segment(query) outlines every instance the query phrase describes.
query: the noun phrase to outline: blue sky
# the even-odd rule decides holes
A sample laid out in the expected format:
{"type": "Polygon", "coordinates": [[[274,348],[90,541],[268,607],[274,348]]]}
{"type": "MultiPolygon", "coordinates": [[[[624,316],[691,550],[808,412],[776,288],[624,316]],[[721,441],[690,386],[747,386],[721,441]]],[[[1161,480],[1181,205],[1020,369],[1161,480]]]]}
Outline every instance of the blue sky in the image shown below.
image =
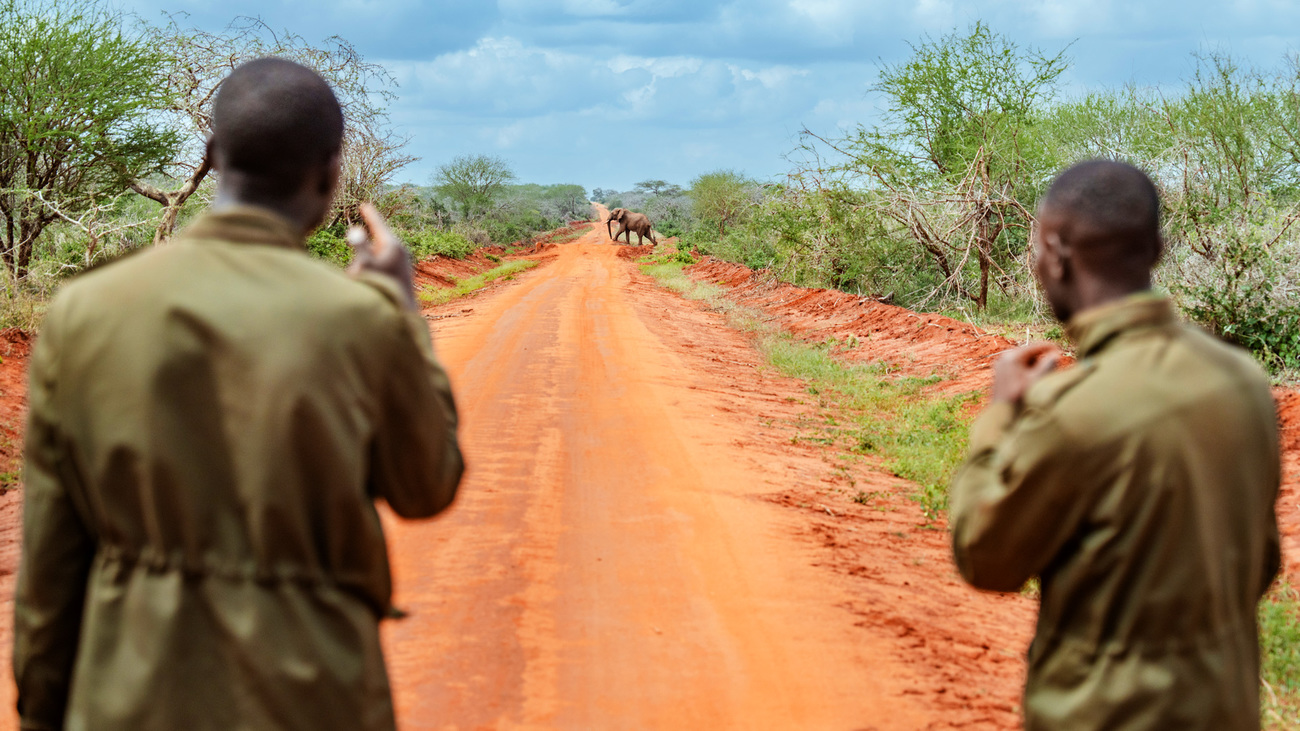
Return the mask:
{"type": "Polygon", "coordinates": [[[437,165],[463,153],[492,153],[509,161],[522,181],[623,189],[650,177],[686,184],[699,173],[728,167],[762,179],[779,177],[790,167],[785,158],[802,126],[824,134],[876,119],[878,101],[870,92],[880,66],[907,58],[910,43],[926,35],[939,36],[981,20],[1020,43],[1054,53],[1068,46],[1073,65],[1065,77],[1066,93],[1129,83],[1176,86],[1191,70],[1191,53],[1207,46],[1224,48],[1250,62],[1272,66],[1289,50],[1300,50],[1300,3],[1295,0],[1042,0],[963,2],[952,0],[560,0],[225,0],[119,0],[119,5],[151,21],[162,21],[162,10],[188,12],[190,24],[217,31],[239,15],[252,15],[314,41],[338,34],[354,43],[368,59],[386,65],[401,84],[390,110],[395,127],[411,137],[410,152],[423,158],[399,175],[404,181],[426,183],[437,165]]]}

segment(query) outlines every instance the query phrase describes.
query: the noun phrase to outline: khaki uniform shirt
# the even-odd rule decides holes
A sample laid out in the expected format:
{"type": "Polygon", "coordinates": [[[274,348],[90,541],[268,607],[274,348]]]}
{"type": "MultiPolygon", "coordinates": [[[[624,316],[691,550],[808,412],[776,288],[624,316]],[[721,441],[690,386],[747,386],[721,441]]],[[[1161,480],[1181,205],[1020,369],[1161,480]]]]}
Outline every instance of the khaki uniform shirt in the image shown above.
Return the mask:
{"type": "Polygon", "coordinates": [[[375,497],[405,517],[433,516],[452,501],[462,471],[454,406],[446,375],[434,358],[425,321],[397,305],[398,292],[385,281],[359,282],[308,256],[288,223],[256,208],[234,208],[203,216],[175,242],[86,274],[66,285],[51,305],[31,360],[22,558],[16,596],[14,667],[23,729],[153,730],[234,729],[392,729],[395,723],[377,627],[390,605],[390,572],[375,497]]]}
{"type": "Polygon", "coordinates": [[[1200,729],[1221,731],[1259,728],[1256,605],[1279,568],[1279,540],[1274,509],[1280,474],[1277,418],[1267,378],[1247,354],[1177,321],[1169,301],[1146,293],[1079,315],[1068,327],[1081,359],[1074,367],[1050,375],[1031,387],[1019,414],[1009,404],[992,404],[973,424],[969,456],[952,485],[950,515],[956,561],[963,576],[977,588],[1015,592],[1033,575],[1042,579],[1038,627],[1030,651],[1024,703],[1027,729],[1200,729]]]}

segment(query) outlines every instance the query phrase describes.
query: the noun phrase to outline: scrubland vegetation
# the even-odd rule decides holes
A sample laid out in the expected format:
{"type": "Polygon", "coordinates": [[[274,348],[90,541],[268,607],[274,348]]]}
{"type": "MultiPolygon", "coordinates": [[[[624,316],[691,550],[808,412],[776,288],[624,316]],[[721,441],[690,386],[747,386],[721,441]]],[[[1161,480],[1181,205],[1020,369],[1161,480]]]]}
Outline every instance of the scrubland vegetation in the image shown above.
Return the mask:
{"type": "Polygon", "coordinates": [[[630,192],[593,191],[600,201],[646,211],[665,234],[681,235],[684,246],[759,269],[798,285],[840,288],[915,309],[940,311],[977,322],[1048,322],[1028,268],[1029,236],[1037,203],[1056,172],[1079,159],[1101,157],[1125,160],[1149,172],[1161,190],[1167,252],[1157,284],[1175,297],[1186,316],[1249,349],[1276,373],[1293,372],[1300,360],[1300,88],[1300,61],[1291,55],[1270,68],[1248,68],[1226,54],[1206,50],[1190,59],[1193,70],[1181,85],[1158,88],[1127,87],[1067,96],[1060,81],[1070,62],[1067,54],[1024,49],[979,23],[967,32],[918,41],[910,59],[884,68],[874,90],[884,111],[880,123],[834,132],[804,130],[788,176],[776,182],[755,182],[728,170],[699,177],[686,189],[651,180],[630,192]]]}
{"type": "Polygon", "coordinates": [[[405,150],[408,141],[392,129],[385,110],[397,90],[393,78],[340,36],[313,42],[286,31],[275,31],[255,18],[236,18],[224,32],[214,33],[186,26],[183,13],[157,24],[124,15],[94,0],[0,0],[0,262],[0,327],[37,328],[45,302],[64,278],[129,252],[165,241],[212,200],[216,176],[206,155],[205,142],[211,131],[211,106],[218,85],[239,63],[269,54],[286,57],[317,69],[335,87],[347,119],[339,193],[324,227],[308,240],[313,255],[344,265],[352,254],[342,238],[362,201],[375,201],[418,255],[466,256],[477,246],[523,240],[588,214],[585,189],[576,185],[516,185],[507,163],[491,157],[467,156],[445,163],[428,186],[395,185],[398,174],[416,159],[405,150]]]}

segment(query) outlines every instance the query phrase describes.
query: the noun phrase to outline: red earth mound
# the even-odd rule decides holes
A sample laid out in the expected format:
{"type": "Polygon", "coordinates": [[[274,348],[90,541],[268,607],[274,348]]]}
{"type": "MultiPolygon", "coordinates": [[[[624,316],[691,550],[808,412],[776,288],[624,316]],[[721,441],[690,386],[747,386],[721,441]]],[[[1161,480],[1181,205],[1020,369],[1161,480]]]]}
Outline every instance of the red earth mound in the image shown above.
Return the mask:
{"type": "Polygon", "coordinates": [[[27,363],[31,347],[31,336],[26,332],[17,328],[0,329],[0,490],[10,487],[10,481],[3,476],[16,473],[22,448],[23,431],[26,408],[26,379],[27,363]]]}
{"type": "Polygon", "coordinates": [[[921,313],[836,290],[803,288],[777,281],[769,274],[709,257],[685,270],[694,278],[728,288],[730,297],[744,305],[762,311],[789,332],[808,342],[850,344],[842,355],[851,360],[880,362],[905,375],[926,376],[938,373],[946,377],[944,391],[965,392],[986,386],[993,357],[1016,344],[1005,338],[989,334],[972,325],[942,315],[921,313]]]}
{"type": "Polygon", "coordinates": [[[464,279],[499,266],[499,254],[492,254],[498,257],[497,261],[488,258],[489,250],[479,249],[469,256],[460,260],[439,256],[435,256],[422,260],[416,264],[415,278],[417,287],[429,285],[444,288],[454,287],[457,280],[464,279]]]}
{"type": "Polygon", "coordinates": [[[657,251],[656,246],[652,244],[642,246],[635,246],[621,245],[617,253],[618,257],[625,259],[637,260],[643,257],[652,255],[657,251]]]}
{"type": "Polygon", "coordinates": [[[512,258],[536,258],[548,256],[554,256],[558,253],[556,249],[561,244],[553,243],[536,243],[526,248],[518,248],[514,249],[514,253],[509,256],[512,258]]]}
{"type": "Polygon", "coordinates": [[[458,280],[462,280],[492,269],[500,265],[503,260],[510,260],[523,258],[536,259],[554,256],[556,244],[538,243],[526,249],[518,250],[508,253],[506,248],[499,246],[482,247],[466,258],[458,260],[440,256],[429,257],[416,263],[415,270],[415,281],[417,288],[428,286],[443,288],[454,287],[458,280]]]}

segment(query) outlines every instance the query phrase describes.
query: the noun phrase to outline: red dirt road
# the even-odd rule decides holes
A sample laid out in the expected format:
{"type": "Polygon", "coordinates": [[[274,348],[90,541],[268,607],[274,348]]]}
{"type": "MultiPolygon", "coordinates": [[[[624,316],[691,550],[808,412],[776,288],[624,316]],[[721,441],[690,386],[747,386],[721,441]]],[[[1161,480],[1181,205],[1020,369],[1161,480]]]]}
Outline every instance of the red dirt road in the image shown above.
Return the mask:
{"type": "MultiPolygon", "coordinates": [[[[763,498],[792,473],[829,471],[820,459],[795,454],[793,463],[776,461],[760,419],[787,420],[799,416],[785,396],[800,393],[794,383],[757,373],[757,361],[726,365],[745,377],[727,382],[682,355],[698,345],[664,323],[702,317],[692,305],[636,279],[633,268],[597,229],[575,244],[560,246],[557,260],[494,294],[446,306],[435,329],[438,351],[450,369],[462,414],[462,437],[471,469],[457,504],[447,518],[422,525],[389,520],[398,604],[412,615],[387,626],[385,637],[402,728],[877,728],[918,729],[928,724],[925,703],[908,694],[910,672],[886,641],[855,628],[849,591],[812,567],[816,548],[796,536],[799,517],[763,498]]],[[[744,357],[744,338],[713,323],[709,336],[722,341],[709,358],[744,357]]]]}

